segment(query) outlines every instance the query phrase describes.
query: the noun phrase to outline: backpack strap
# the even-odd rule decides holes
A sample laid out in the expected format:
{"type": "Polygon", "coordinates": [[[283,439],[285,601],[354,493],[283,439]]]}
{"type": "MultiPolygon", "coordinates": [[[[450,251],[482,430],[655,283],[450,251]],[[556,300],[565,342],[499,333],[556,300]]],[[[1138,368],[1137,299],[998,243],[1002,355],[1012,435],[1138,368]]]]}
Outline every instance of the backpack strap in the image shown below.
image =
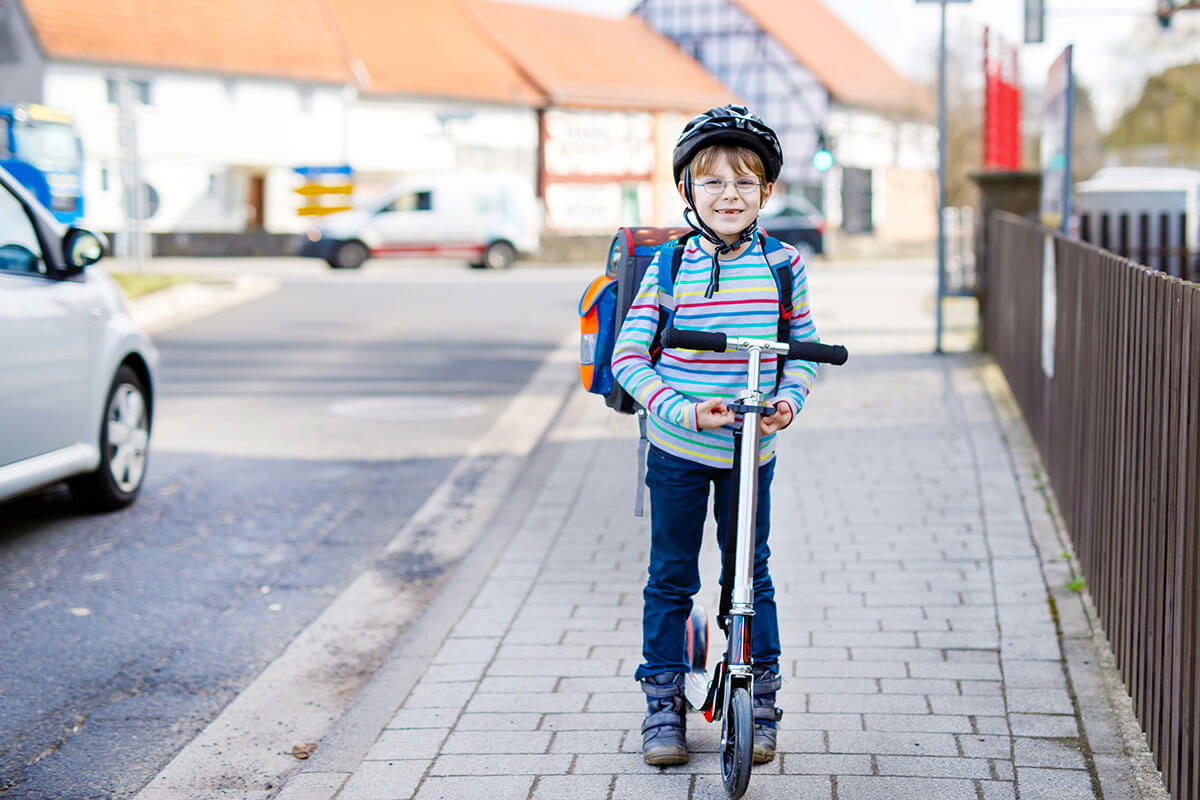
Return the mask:
{"type": "Polygon", "coordinates": [[[675,308],[674,286],[680,270],[687,242],[695,233],[689,233],[678,239],[666,242],[660,247],[659,254],[660,265],[658,291],[659,317],[658,326],[650,345],[650,352],[652,363],[657,363],[662,351],[661,341],[663,332],[673,323],[675,308]],[[661,265],[663,255],[669,251],[671,257],[671,266],[669,271],[662,270],[661,265]]]}

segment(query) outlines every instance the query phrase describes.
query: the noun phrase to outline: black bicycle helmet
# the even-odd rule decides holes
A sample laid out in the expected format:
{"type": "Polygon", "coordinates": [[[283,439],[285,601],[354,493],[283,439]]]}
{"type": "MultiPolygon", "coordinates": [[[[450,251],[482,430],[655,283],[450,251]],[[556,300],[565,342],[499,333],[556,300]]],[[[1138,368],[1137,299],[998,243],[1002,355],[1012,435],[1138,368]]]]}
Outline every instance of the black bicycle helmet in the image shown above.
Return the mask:
{"type": "Polygon", "coordinates": [[[686,124],[676,143],[673,155],[673,167],[675,182],[679,183],[685,169],[699,151],[706,147],[717,144],[729,144],[745,147],[757,153],[762,160],[765,169],[767,182],[772,183],[778,179],[783,163],[782,149],[776,134],[762,119],[752,113],[744,106],[733,104],[711,109],[697,116],[686,124]]]}

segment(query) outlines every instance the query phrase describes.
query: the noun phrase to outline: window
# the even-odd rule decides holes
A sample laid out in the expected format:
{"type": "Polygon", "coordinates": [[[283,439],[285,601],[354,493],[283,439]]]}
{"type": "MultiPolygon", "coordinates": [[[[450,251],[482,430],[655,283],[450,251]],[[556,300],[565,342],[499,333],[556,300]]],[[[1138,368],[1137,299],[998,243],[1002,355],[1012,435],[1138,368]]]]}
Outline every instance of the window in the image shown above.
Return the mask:
{"type": "Polygon", "coordinates": [[[378,209],[375,213],[426,211],[432,210],[432,191],[427,190],[406,193],[398,196],[386,205],[378,209]]]}
{"type": "Polygon", "coordinates": [[[872,205],[872,170],[848,167],[843,167],[842,203],[843,230],[848,234],[857,234],[873,232],[872,205]]]}
{"type": "Polygon", "coordinates": [[[27,212],[18,199],[4,186],[0,184],[0,271],[34,273],[45,272],[41,247],[33,224],[27,212]]]}
{"type": "MultiPolygon", "coordinates": [[[[133,101],[142,105],[150,105],[150,84],[148,80],[134,79],[128,79],[133,101]]],[[[106,78],[106,91],[107,103],[119,105],[119,90],[121,79],[115,78],[106,78]]]]}

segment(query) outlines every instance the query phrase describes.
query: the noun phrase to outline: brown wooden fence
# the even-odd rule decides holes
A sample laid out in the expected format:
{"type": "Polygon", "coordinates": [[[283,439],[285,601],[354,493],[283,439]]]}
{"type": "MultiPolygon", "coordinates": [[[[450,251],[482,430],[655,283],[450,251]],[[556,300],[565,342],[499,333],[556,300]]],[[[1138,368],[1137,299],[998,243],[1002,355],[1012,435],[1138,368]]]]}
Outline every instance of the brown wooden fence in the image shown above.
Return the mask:
{"type": "Polygon", "coordinates": [[[1139,718],[1170,792],[1178,800],[1200,800],[1200,521],[1200,285],[1154,271],[1094,247],[1061,236],[1018,217],[996,211],[989,221],[987,346],[1005,373],[1039,448],[1091,594],[1139,718]],[[1053,253],[1055,281],[1045,282],[1044,259],[1048,236],[1053,253]],[[1043,356],[1044,347],[1053,351],[1052,369],[1043,356]],[[1044,295],[1046,282],[1056,289],[1044,295]]]}

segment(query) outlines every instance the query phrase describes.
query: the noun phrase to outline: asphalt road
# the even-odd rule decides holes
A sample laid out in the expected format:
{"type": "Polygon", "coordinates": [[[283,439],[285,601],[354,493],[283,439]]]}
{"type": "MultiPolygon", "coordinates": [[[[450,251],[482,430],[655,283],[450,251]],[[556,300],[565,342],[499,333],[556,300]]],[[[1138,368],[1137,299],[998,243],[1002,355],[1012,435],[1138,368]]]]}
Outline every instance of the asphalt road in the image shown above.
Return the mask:
{"type": "MultiPolygon", "coordinates": [[[[212,262],[192,266],[207,271],[257,271],[283,280],[274,294],[156,336],[163,358],[148,479],[138,504],[114,515],[79,516],[60,488],[0,506],[0,752],[0,796],[7,798],[120,798],[133,796],[369,564],[575,323],[575,302],[592,269],[531,267],[500,273],[474,273],[454,264],[369,263],[361,272],[339,273],[292,261],[212,262]]],[[[432,592],[448,565],[395,559],[401,577],[432,592]]],[[[347,690],[361,685],[374,665],[364,664],[360,673],[328,676],[347,690]]]]}

